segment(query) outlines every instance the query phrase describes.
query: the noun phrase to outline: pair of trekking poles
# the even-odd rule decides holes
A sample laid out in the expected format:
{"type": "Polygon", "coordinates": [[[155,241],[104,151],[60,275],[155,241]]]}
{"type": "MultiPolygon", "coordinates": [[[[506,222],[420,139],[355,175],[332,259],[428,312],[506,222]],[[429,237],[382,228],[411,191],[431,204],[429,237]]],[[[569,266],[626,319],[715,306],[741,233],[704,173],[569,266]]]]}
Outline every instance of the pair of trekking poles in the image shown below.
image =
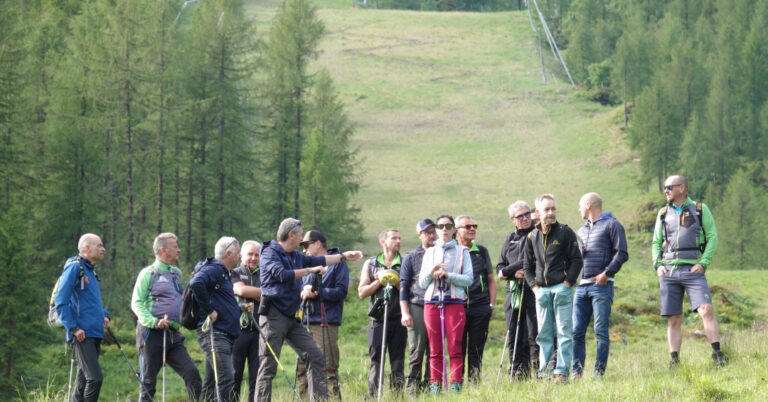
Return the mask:
{"type": "MultiPolygon", "coordinates": [[[[523,307],[524,285],[521,280],[518,280],[516,288],[511,301],[514,312],[514,306],[519,298],[517,323],[515,333],[512,357],[512,364],[514,364],[517,349],[520,325],[523,307]]],[[[506,351],[507,344],[509,340],[510,330],[508,326],[506,333],[502,352],[496,378],[496,386],[498,384],[503,365],[504,358],[506,351]]]]}

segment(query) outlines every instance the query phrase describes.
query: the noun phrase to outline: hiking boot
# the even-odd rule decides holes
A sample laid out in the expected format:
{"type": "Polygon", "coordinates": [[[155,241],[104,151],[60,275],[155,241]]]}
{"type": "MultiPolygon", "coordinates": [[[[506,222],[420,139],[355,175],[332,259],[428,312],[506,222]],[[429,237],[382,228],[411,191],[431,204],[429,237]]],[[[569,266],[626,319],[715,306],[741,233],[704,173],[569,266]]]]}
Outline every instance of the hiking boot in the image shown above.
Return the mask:
{"type": "Polygon", "coordinates": [[[713,361],[715,366],[717,367],[721,367],[726,365],[727,364],[724,356],[722,352],[718,350],[719,351],[713,351],[712,356],[713,361]]]}
{"type": "Polygon", "coordinates": [[[593,379],[598,379],[603,377],[605,373],[603,370],[595,370],[592,376],[593,379]]]}
{"type": "Polygon", "coordinates": [[[553,378],[553,381],[557,383],[567,383],[568,379],[566,375],[559,374],[555,374],[553,378]]]}
{"type": "Polygon", "coordinates": [[[440,383],[438,382],[434,382],[429,385],[429,395],[434,396],[436,396],[440,394],[441,388],[440,383]]]}
{"type": "Polygon", "coordinates": [[[451,382],[449,388],[450,392],[454,393],[458,393],[461,392],[462,387],[462,383],[460,382],[451,382]]]}
{"type": "Polygon", "coordinates": [[[679,366],[680,362],[679,357],[672,357],[670,358],[669,367],[671,369],[675,369],[679,366]]]}

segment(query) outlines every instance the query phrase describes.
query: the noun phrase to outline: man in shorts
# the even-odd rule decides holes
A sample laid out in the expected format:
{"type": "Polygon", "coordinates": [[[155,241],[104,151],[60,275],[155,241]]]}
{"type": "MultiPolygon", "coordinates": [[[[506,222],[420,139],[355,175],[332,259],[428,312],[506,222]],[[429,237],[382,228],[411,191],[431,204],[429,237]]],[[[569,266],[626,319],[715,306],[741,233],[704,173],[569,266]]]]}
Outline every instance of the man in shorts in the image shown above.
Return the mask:
{"type": "Polygon", "coordinates": [[[702,318],[705,334],[713,349],[712,356],[715,366],[722,366],[727,363],[720,349],[720,340],[718,324],[714,313],[709,289],[705,274],[715,252],[718,241],[714,219],[709,209],[706,205],[692,201],[688,196],[688,183],[685,177],[677,174],[666,179],[664,188],[667,204],[659,211],[655,226],[652,248],[654,267],[659,278],[660,288],[660,314],[667,317],[668,324],[667,335],[671,357],[670,366],[674,367],[679,364],[679,355],[682,339],[681,329],[683,292],[687,292],[692,310],[698,313],[702,318]]]}

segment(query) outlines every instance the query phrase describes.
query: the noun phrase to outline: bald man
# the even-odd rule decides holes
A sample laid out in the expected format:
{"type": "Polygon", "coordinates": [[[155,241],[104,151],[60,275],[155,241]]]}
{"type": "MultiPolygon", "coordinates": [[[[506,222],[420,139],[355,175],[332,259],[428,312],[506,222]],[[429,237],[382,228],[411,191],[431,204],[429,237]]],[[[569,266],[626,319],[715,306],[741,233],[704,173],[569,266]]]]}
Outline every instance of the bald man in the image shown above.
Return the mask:
{"type": "Polygon", "coordinates": [[[579,205],[579,214],[586,222],[577,232],[582,241],[583,268],[582,277],[576,288],[573,310],[574,331],[573,336],[573,377],[578,378],[582,377],[585,360],[585,335],[590,319],[594,319],[593,327],[597,342],[597,350],[593,376],[598,377],[605,373],[609,351],[609,322],[614,290],[614,277],[628,259],[627,244],[624,228],[610,212],[603,212],[601,198],[597,193],[591,192],[582,196],[579,205]]]}
{"type": "Polygon", "coordinates": [[[78,361],[78,366],[74,391],[71,401],[98,401],[103,378],[98,360],[100,352],[100,346],[104,336],[104,330],[108,328],[110,323],[110,315],[102,305],[99,283],[93,267],[104,258],[105,250],[101,238],[94,234],[88,233],[81,236],[78,243],[79,256],[69,258],[65,263],[58,288],[54,297],[54,301],[57,313],[66,331],[66,339],[71,345],[78,361]]]}
{"type": "Polygon", "coordinates": [[[671,357],[670,364],[674,368],[679,362],[679,355],[682,339],[681,331],[683,292],[687,292],[692,310],[702,317],[705,334],[713,349],[712,358],[716,367],[725,365],[726,361],[720,349],[720,340],[718,324],[713,309],[708,283],[705,276],[705,272],[712,260],[718,241],[714,219],[709,209],[705,204],[691,200],[688,196],[688,183],[685,177],[677,174],[666,179],[664,190],[667,203],[659,212],[656,221],[652,245],[654,264],[660,285],[660,293],[661,315],[667,317],[668,323],[667,337],[671,357]]]}

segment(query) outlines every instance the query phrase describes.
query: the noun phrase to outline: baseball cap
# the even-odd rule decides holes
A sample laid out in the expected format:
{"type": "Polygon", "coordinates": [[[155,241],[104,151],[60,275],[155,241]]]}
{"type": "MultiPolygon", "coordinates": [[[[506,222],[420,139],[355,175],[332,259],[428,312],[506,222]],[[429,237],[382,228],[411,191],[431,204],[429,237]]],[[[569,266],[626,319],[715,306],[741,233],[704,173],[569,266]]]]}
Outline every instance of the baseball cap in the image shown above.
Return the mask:
{"type": "Polygon", "coordinates": [[[416,228],[416,233],[419,234],[430,226],[435,226],[435,222],[428,218],[424,218],[417,223],[416,228]]]}
{"type": "Polygon", "coordinates": [[[316,230],[311,230],[306,232],[300,245],[302,248],[306,248],[310,244],[315,242],[319,240],[325,245],[327,241],[324,235],[320,232],[316,230]]]}

